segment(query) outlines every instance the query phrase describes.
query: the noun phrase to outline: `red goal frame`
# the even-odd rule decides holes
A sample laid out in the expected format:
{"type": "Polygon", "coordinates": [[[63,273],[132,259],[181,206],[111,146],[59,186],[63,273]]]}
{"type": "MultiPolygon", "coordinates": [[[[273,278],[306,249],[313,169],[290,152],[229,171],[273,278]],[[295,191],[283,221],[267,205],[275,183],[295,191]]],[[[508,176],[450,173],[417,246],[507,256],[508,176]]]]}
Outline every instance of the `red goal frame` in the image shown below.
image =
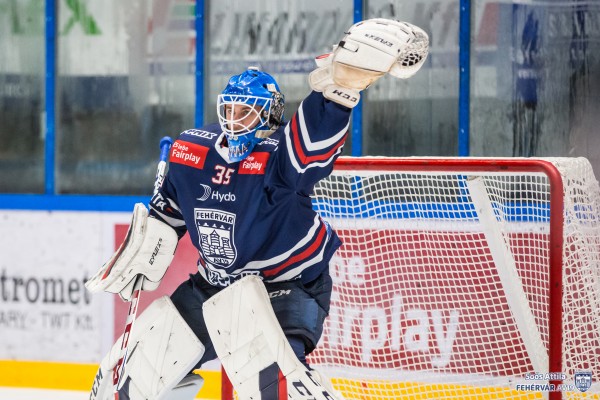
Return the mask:
{"type": "MultiPolygon", "coordinates": [[[[542,173],[547,176],[550,188],[549,248],[549,319],[548,323],[549,335],[548,352],[549,359],[548,372],[562,372],[563,314],[562,304],[563,298],[563,261],[564,187],[562,177],[556,166],[548,161],[540,159],[516,158],[416,158],[378,157],[340,157],[335,163],[335,170],[367,170],[400,172],[404,171],[411,172],[525,172],[542,173]]],[[[223,400],[233,399],[233,388],[223,369],[222,376],[221,396],[223,400]]],[[[548,398],[552,400],[562,399],[561,391],[550,391],[548,398]]],[[[548,381],[556,387],[563,382],[558,379],[548,381]]]]}

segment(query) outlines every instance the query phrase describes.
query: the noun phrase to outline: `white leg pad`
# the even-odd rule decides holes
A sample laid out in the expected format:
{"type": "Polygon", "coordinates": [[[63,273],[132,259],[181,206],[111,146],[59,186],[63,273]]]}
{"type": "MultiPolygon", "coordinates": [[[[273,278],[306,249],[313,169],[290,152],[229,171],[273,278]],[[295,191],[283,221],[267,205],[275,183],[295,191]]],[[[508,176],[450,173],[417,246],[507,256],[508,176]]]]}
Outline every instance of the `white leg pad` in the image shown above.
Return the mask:
{"type": "Polygon", "coordinates": [[[279,324],[271,305],[268,294],[261,280],[254,276],[248,276],[236,282],[209,299],[203,306],[203,312],[208,330],[217,354],[233,385],[241,399],[263,400],[281,397],[302,400],[313,399],[317,400],[334,399],[342,399],[337,393],[330,393],[297,358],[279,324]],[[264,374],[274,369],[275,373],[264,374]],[[285,388],[279,389],[282,384],[285,388]]]}
{"type": "MultiPolygon", "coordinates": [[[[136,320],[129,340],[128,353],[124,374],[120,383],[125,383],[126,378],[130,378],[129,389],[129,396],[131,400],[144,400],[148,399],[163,400],[168,399],[176,385],[188,374],[204,354],[205,348],[178,312],[168,296],[163,296],[152,303],[136,320]]],[[[122,336],[116,342],[107,356],[103,359],[92,389],[90,399],[105,400],[113,399],[113,369],[116,365],[119,357],[122,336]]]]}

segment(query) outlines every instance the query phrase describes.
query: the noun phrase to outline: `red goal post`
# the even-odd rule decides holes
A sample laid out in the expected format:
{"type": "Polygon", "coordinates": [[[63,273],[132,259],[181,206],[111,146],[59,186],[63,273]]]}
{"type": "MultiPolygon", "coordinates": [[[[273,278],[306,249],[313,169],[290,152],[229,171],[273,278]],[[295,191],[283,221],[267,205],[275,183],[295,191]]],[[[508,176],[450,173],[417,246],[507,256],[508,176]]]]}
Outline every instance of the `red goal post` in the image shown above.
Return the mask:
{"type": "MultiPolygon", "coordinates": [[[[582,158],[432,158],[340,157],[333,174],[314,187],[313,206],[331,224],[344,242],[330,266],[334,284],[331,309],[319,347],[309,356],[310,364],[332,378],[334,385],[346,399],[443,398],[544,398],[572,398],[600,391],[598,384],[592,384],[600,372],[600,189],[589,162],[582,158]],[[591,371],[592,381],[585,380],[591,371]]],[[[231,391],[224,379],[224,393],[231,391]]]]}

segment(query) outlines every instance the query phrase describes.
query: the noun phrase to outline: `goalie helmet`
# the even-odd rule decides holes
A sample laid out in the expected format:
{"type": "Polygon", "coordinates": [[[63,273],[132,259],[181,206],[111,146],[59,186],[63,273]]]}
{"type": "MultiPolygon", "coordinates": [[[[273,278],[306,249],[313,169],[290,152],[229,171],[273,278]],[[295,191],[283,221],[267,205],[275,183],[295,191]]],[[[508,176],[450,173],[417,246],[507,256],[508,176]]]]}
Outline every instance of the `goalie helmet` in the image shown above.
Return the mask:
{"type": "Polygon", "coordinates": [[[253,67],[249,67],[248,70],[239,75],[232,76],[222,93],[218,96],[217,109],[220,124],[227,138],[229,151],[229,157],[231,161],[241,161],[250,154],[255,145],[273,133],[283,122],[284,98],[275,80],[272,76],[253,67]]]}

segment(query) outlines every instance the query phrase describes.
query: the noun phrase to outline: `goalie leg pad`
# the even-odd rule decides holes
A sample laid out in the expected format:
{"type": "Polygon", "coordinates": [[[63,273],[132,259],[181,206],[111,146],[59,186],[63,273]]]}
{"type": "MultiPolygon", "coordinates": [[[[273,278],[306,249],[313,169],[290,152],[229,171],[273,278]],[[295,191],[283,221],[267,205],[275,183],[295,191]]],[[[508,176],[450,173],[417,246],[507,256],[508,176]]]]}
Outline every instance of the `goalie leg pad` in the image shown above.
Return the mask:
{"type": "MultiPolygon", "coordinates": [[[[155,399],[159,400],[170,399],[174,389],[190,372],[204,354],[205,348],[178,312],[168,296],[163,296],[152,303],[137,319],[130,335],[127,359],[121,385],[127,380],[128,394],[131,400],[155,399]]],[[[108,400],[114,398],[113,391],[112,371],[119,359],[122,336],[116,342],[107,356],[102,360],[99,372],[95,378],[90,400],[108,400]]],[[[186,393],[193,389],[187,384],[180,387],[179,391],[186,393]]],[[[192,381],[197,385],[199,381],[192,377],[192,381]]]]}
{"type": "Polygon", "coordinates": [[[194,374],[189,374],[181,381],[177,385],[166,399],[169,400],[188,400],[193,399],[200,390],[204,382],[203,378],[198,375],[194,374]]]}
{"type": "Polygon", "coordinates": [[[254,276],[248,276],[234,283],[205,302],[203,308],[204,319],[217,354],[232,383],[242,399],[273,399],[269,393],[278,393],[281,398],[283,385],[287,396],[293,399],[340,399],[339,395],[329,391],[316,379],[312,379],[311,372],[299,361],[280,327],[270,302],[269,296],[261,280],[254,276]]]}

